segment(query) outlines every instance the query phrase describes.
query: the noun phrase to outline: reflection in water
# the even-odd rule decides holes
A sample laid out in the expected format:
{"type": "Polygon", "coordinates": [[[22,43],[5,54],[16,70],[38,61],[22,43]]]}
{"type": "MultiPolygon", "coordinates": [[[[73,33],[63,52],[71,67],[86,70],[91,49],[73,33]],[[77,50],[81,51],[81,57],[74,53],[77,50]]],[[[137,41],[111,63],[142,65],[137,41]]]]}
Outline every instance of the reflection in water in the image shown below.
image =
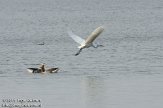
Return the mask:
{"type": "Polygon", "coordinates": [[[104,79],[101,77],[92,76],[88,76],[88,77],[83,78],[82,83],[83,91],[84,95],[83,95],[85,99],[84,98],[86,106],[88,108],[105,108],[105,104],[106,106],[107,104],[105,100],[107,100],[106,97],[107,95],[106,94],[107,88],[105,86],[104,79]]]}
{"type": "Polygon", "coordinates": [[[161,75],[160,77],[153,75],[148,76],[148,77],[145,75],[137,77],[138,76],[130,76],[130,77],[123,75],[125,76],[120,77],[120,76],[109,78],[104,79],[103,77],[87,77],[83,78],[82,83],[82,88],[83,96],[85,103],[86,108],[105,108],[112,107],[121,108],[132,107],[136,108],[139,106],[145,107],[149,107],[152,105],[153,107],[158,106],[162,106],[161,103],[162,95],[159,95],[162,93],[163,87],[160,85],[162,82],[163,81],[161,75]],[[136,106],[135,105],[134,107],[135,103],[137,103],[136,106]]]}

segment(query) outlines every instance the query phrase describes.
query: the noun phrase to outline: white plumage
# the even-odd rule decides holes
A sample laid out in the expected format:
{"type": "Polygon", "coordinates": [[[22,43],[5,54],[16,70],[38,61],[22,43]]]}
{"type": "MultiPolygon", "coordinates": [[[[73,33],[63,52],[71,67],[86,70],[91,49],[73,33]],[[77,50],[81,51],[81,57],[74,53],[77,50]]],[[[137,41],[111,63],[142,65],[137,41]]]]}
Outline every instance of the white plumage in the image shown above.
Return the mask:
{"type": "Polygon", "coordinates": [[[102,46],[103,45],[99,45],[92,42],[102,33],[104,29],[103,26],[99,26],[101,27],[96,28],[85,40],[80,37],[76,35],[71,31],[69,29],[68,33],[71,38],[75,41],[81,45],[77,48],[80,48],[80,50],[75,54],[76,56],[79,55],[82,50],[82,49],[91,47],[91,46],[95,48],[100,47],[98,46],[102,46]]]}

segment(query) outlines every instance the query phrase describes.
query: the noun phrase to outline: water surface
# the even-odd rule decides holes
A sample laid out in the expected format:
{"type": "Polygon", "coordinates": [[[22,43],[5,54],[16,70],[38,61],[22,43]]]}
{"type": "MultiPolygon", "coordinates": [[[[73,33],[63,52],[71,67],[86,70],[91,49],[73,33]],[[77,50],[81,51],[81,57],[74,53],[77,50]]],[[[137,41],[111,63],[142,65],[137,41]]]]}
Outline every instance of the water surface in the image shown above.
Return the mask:
{"type": "Polygon", "coordinates": [[[163,37],[163,5],[161,0],[106,0],[54,0],[9,0],[0,0],[0,68],[0,94],[1,104],[3,104],[2,99],[40,99],[43,108],[110,108],[162,108],[163,90],[163,43],[162,45],[163,37]],[[105,30],[97,40],[98,42],[103,44],[105,47],[94,49],[95,48],[84,49],[79,56],[73,56],[77,51],[77,45],[67,34],[67,28],[72,29],[74,33],[84,38],[97,27],[104,24],[105,30]],[[30,67],[38,67],[40,63],[44,63],[49,67],[59,67],[61,70],[56,74],[30,74],[25,70],[30,67]],[[45,42],[45,45],[37,45],[44,42],[45,42]]]}

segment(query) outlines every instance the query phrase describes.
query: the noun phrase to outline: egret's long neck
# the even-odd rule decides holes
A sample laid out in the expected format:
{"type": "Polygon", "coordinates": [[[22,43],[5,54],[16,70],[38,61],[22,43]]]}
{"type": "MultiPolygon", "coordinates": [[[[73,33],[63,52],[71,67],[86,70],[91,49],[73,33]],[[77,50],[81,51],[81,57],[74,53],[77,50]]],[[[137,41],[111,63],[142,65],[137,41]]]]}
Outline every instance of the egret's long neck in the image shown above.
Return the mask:
{"type": "Polygon", "coordinates": [[[97,44],[92,44],[92,45],[94,48],[103,47],[103,45],[97,44]]]}
{"type": "Polygon", "coordinates": [[[92,44],[93,47],[96,48],[100,45],[97,44],[92,44]]]}

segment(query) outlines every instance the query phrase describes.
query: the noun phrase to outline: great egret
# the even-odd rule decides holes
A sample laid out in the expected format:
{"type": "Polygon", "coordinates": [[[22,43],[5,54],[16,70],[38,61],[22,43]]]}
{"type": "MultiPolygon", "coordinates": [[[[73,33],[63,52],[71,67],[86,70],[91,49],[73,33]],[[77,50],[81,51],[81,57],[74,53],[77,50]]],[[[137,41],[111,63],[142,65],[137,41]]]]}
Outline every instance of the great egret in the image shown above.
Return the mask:
{"type": "Polygon", "coordinates": [[[45,69],[45,65],[44,64],[40,64],[42,65],[38,68],[27,68],[27,71],[31,73],[44,73],[48,72],[49,73],[57,73],[59,69],[60,68],[53,68],[45,69]]]}
{"type": "Polygon", "coordinates": [[[93,43],[94,40],[102,33],[104,29],[103,26],[99,26],[101,27],[96,28],[85,40],[80,37],[76,35],[71,31],[69,29],[68,33],[71,38],[75,41],[80,44],[79,48],[78,46],[79,50],[75,55],[75,56],[79,55],[82,50],[82,49],[92,47],[96,48],[100,46],[103,46],[96,43],[93,43]]]}

